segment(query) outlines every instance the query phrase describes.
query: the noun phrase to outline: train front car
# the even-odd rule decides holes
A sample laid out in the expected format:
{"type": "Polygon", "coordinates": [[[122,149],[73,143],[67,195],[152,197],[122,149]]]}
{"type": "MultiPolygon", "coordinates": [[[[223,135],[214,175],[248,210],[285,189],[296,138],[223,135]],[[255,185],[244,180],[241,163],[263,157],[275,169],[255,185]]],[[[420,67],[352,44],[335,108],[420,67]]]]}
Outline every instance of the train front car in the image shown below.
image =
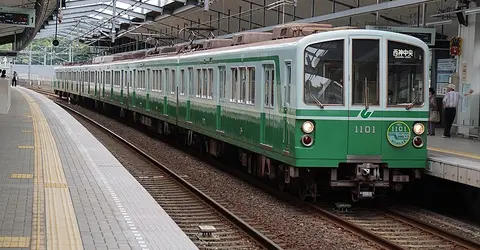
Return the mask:
{"type": "Polygon", "coordinates": [[[315,185],[322,182],[335,189],[350,190],[353,201],[370,198],[390,190],[399,191],[412,184],[415,178],[419,178],[421,171],[426,165],[427,160],[426,135],[426,124],[428,120],[428,69],[429,55],[427,45],[417,38],[396,33],[368,30],[345,30],[312,35],[301,40],[298,53],[303,55],[297,69],[304,74],[297,74],[297,82],[304,82],[297,99],[296,135],[299,139],[296,150],[297,164],[300,169],[300,175],[310,175],[307,187],[314,181],[315,185]]]}

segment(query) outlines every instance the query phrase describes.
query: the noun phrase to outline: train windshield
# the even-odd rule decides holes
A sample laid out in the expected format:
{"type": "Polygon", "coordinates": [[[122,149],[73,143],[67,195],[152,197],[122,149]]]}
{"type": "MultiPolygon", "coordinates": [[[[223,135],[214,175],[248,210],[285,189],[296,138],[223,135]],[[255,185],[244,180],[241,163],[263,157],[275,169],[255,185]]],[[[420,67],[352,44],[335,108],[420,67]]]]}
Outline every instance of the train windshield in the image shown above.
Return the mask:
{"type": "Polygon", "coordinates": [[[333,41],[323,42],[310,45],[305,49],[304,68],[304,102],[308,105],[321,105],[326,104],[341,105],[344,101],[343,74],[344,64],[344,40],[337,40],[333,41]]]}
{"type": "Polygon", "coordinates": [[[418,105],[422,105],[424,101],[424,97],[423,93],[425,87],[424,78],[424,52],[422,48],[407,44],[392,41],[388,41],[388,105],[390,106],[414,104],[418,105]]]}

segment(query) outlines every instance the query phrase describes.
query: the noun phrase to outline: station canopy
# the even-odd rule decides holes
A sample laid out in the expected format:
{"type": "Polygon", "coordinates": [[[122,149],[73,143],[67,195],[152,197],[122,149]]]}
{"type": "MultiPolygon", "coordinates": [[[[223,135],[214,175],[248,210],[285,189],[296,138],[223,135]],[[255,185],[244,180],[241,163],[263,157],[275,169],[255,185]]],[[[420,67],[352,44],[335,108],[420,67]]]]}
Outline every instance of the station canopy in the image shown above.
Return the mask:
{"type": "Polygon", "coordinates": [[[140,41],[151,46],[186,42],[194,36],[197,40],[212,37],[229,37],[231,34],[248,30],[269,31],[274,26],[282,23],[299,22],[331,23],[335,26],[380,27],[392,27],[404,28],[404,33],[409,28],[430,28],[439,40],[457,35],[458,11],[465,15],[465,11],[476,7],[475,2],[467,0],[461,2],[453,0],[432,1],[428,0],[280,0],[118,0],[65,0],[58,13],[53,13],[50,19],[45,21],[36,38],[48,38],[61,37],[70,41],[76,40],[91,45],[113,47],[127,46],[140,41]]]}

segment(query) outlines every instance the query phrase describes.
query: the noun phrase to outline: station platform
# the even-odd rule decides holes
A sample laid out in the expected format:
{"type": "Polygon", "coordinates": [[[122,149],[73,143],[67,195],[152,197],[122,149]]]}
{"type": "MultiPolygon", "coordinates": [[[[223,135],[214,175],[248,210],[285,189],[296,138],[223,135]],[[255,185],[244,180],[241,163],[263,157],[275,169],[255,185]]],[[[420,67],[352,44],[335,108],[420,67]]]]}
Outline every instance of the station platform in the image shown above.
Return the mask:
{"type": "Polygon", "coordinates": [[[198,249],[188,237],[149,194],[103,145],[77,121],[64,110],[42,95],[22,87],[12,88],[11,107],[7,115],[0,115],[0,161],[2,166],[0,172],[0,248],[19,249],[179,249],[198,249]]]}
{"type": "Polygon", "coordinates": [[[469,139],[456,137],[452,136],[451,138],[441,138],[443,131],[436,129],[436,136],[429,136],[428,141],[429,161],[425,170],[425,174],[480,188],[480,140],[476,139],[469,139]]]}

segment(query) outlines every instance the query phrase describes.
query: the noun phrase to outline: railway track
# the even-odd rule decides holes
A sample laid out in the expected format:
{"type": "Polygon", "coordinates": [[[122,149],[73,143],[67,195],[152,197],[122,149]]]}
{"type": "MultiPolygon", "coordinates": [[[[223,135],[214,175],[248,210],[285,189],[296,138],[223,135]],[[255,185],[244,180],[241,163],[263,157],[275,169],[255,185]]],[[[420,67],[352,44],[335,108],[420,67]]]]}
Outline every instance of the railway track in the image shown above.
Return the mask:
{"type": "Polygon", "coordinates": [[[314,209],[334,222],[355,233],[371,240],[383,247],[389,249],[480,249],[480,244],[476,242],[417,219],[408,214],[392,208],[355,208],[350,210],[346,208],[334,208],[329,204],[308,204],[314,209]]]}
{"type": "MultiPolygon", "coordinates": [[[[480,249],[480,244],[432,225],[427,222],[420,221],[405,213],[392,209],[380,210],[382,209],[359,208],[343,211],[334,209],[330,204],[304,204],[318,213],[323,217],[349,231],[375,243],[379,246],[388,249],[480,249]]],[[[154,171],[141,174],[133,174],[139,181],[152,195],[155,199],[159,199],[160,204],[188,235],[192,235],[194,242],[199,245],[204,242],[196,241],[199,229],[195,226],[204,223],[226,230],[220,234],[221,238],[235,242],[234,249],[239,249],[237,244],[244,242],[239,238],[235,238],[236,234],[229,231],[231,227],[223,225],[221,221],[206,213],[207,208],[197,204],[186,195],[181,194],[171,188],[173,184],[160,184],[159,180],[165,179],[166,175],[154,171]],[[205,217],[198,221],[195,212],[205,217]],[[169,194],[173,195],[164,199],[162,204],[161,198],[169,194]],[[192,210],[185,210],[188,206],[192,210]]],[[[264,234],[259,241],[270,249],[281,248],[277,245],[271,246],[262,242],[266,240],[271,242],[264,234]]],[[[251,222],[261,232],[261,225],[257,225],[252,221],[247,221],[241,228],[246,227],[250,235],[248,228],[254,229],[246,224],[251,222]]],[[[232,246],[220,244],[208,246],[217,249],[222,249],[215,247],[220,246],[227,248],[232,246]]],[[[60,106],[77,113],[69,107],[57,102],[60,106]]],[[[225,217],[234,216],[230,210],[225,217]]],[[[47,96],[53,94],[47,91],[47,96]]],[[[156,160],[150,159],[157,165],[156,160]]],[[[202,192],[198,190],[193,193],[202,192]]],[[[245,245],[246,248],[251,248],[245,245]]]]}
{"type": "MultiPolygon", "coordinates": [[[[143,167],[140,169],[128,169],[139,182],[143,186],[196,245],[200,249],[283,249],[278,245],[249,224],[221,205],[216,201],[195,187],[183,178],[175,173],[167,167],[158,162],[140,149],[93,120],[60,102],[55,101],[55,103],[70,112],[94,125],[105,133],[117,140],[137,154],[139,159],[135,161],[135,165],[143,167]]],[[[52,95],[43,91],[34,90],[42,94],[52,95]]]]}

